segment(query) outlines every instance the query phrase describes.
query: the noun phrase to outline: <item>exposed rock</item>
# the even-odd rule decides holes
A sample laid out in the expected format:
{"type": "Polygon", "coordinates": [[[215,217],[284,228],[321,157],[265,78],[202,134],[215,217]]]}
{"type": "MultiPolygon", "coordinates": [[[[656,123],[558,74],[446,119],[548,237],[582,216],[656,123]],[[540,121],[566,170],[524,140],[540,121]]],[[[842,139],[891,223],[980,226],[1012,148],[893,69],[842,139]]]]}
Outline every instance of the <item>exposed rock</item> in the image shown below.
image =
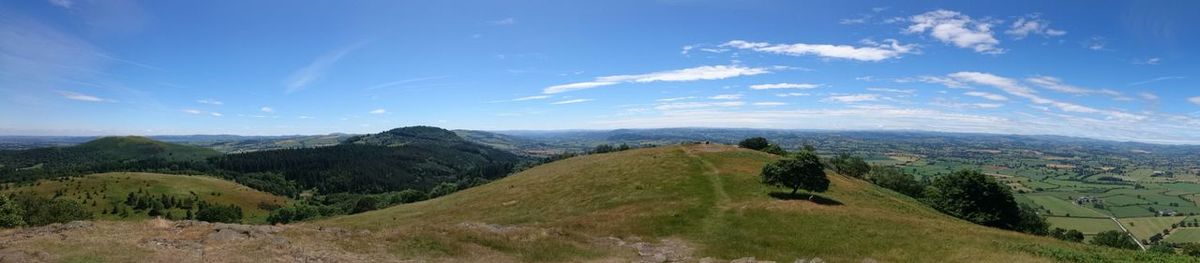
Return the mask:
{"type": "Polygon", "coordinates": [[[730,263],[755,263],[757,262],[755,257],[743,257],[745,258],[741,258],[730,261],[730,263]]]}

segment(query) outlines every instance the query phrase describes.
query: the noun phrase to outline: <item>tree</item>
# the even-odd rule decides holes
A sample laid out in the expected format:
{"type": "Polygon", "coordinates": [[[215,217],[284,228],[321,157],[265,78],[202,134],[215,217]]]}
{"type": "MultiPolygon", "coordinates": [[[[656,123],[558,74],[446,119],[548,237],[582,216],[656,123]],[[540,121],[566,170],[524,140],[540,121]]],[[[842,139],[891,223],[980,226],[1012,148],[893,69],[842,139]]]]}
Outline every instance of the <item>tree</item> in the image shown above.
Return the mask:
{"type": "Polygon", "coordinates": [[[1175,254],[1175,249],[1165,244],[1158,243],[1151,246],[1146,250],[1148,251],[1157,253],[1170,254],[1175,254]]]}
{"type": "Polygon", "coordinates": [[[373,197],[369,196],[365,196],[358,199],[351,213],[359,213],[373,210],[377,209],[377,205],[378,201],[373,197]]]}
{"type": "Polygon", "coordinates": [[[5,196],[0,195],[0,228],[10,228],[23,226],[25,225],[24,216],[24,211],[20,205],[5,196]]]}
{"type": "Polygon", "coordinates": [[[600,144],[595,147],[591,152],[595,154],[612,152],[616,151],[614,147],[608,144],[600,144]]]}
{"type": "MultiPolygon", "coordinates": [[[[818,156],[811,152],[798,152],[793,156],[770,163],[763,167],[761,175],[763,184],[780,187],[791,188],[794,195],[800,188],[810,192],[825,192],[829,187],[830,182],[824,171],[824,166],[820,161],[818,156]]],[[[812,195],[809,198],[811,201],[812,195]]]]}
{"type": "Polygon", "coordinates": [[[833,166],[834,170],[841,174],[861,179],[870,171],[871,167],[861,157],[853,156],[843,153],[830,160],[831,165],[833,166]]]}
{"type": "Polygon", "coordinates": [[[1135,240],[1125,233],[1117,230],[1108,230],[1110,231],[1099,232],[1090,242],[1091,244],[1124,249],[1139,249],[1135,240]]]}
{"type": "Polygon", "coordinates": [[[1025,204],[1019,204],[1020,213],[1019,220],[1014,230],[1026,233],[1043,236],[1048,234],[1049,224],[1045,219],[1045,218],[1037,214],[1035,209],[1025,204]]]}
{"type": "Polygon", "coordinates": [[[766,138],[760,137],[753,137],[745,139],[738,143],[739,147],[754,150],[761,150],[765,149],[771,145],[766,138]]]}
{"type": "Polygon", "coordinates": [[[430,190],[429,195],[430,199],[450,194],[458,190],[458,186],[453,183],[441,183],[430,190]]]}
{"type": "Polygon", "coordinates": [[[209,204],[205,202],[201,202],[198,210],[195,215],[196,220],[210,222],[233,223],[240,222],[243,216],[242,208],[235,205],[223,205],[209,204]]]}
{"type": "Polygon", "coordinates": [[[771,144],[771,145],[761,151],[768,153],[782,156],[788,154],[788,152],[777,145],[773,144],[771,144]]]}
{"type": "Polygon", "coordinates": [[[982,225],[1018,231],[1021,227],[1022,217],[1021,210],[1007,186],[997,182],[991,177],[974,170],[960,170],[934,180],[926,200],[934,208],[950,215],[982,225]]]}
{"type": "Polygon", "coordinates": [[[1185,243],[1181,245],[1181,250],[1182,254],[1195,257],[1200,257],[1200,244],[1196,243],[1185,243]]]}
{"type": "Polygon", "coordinates": [[[899,169],[891,167],[873,167],[866,177],[869,181],[877,185],[900,193],[911,197],[918,198],[923,196],[926,186],[922,182],[918,181],[912,176],[903,172],[899,169]]]}

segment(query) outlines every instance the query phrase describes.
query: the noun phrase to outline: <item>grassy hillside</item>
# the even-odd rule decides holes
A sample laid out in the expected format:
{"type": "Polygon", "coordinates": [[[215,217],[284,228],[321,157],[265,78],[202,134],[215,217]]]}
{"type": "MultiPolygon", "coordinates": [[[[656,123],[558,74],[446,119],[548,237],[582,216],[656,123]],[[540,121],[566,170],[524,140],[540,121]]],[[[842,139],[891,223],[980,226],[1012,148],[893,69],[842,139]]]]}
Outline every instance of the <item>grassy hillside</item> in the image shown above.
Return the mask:
{"type": "Polygon", "coordinates": [[[868,258],[884,262],[1187,262],[1193,258],[1114,250],[982,227],[937,213],[912,199],[858,180],[831,174],[832,186],[819,202],[774,199],[769,194],[778,190],[759,185],[757,175],[762,166],[776,157],[767,154],[714,145],[660,147],[578,157],[539,166],[496,181],[436,199],[320,221],[279,227],[237,227],[176,222],[107,222],[70,228],[12,230],[0,233],[0,241],[7,245],[1,252],[40,255],[60,261],[213,260],[241,262],[290,261],[400,262],[409,260],[443,262],[565,262],[696,261],[708,257],[729,260],[746,257],[787,262],[818,257],[830,262],[861,262],[868,258]],[[27,235],[51,230],[55,235],[27,235]]]}
{"type": "MultiPolygon", "coordinates": [[[[103,173],[77,177],[64,178],[59,180],[43,180],[30,185],[5,189],[4,193],[32,191],[50,198],[61,192],[61,197],[77,201],[83,204],[99,219],[114,220],[142,220],[148,218],[145,212],[135,214],[127,218],[123,218],[103,212],[112,210],[114,203],[124,202],[129,193],[141,190],[156,196],[163,194],[178,197],[198,196],[200,200],[216,204],[234,204],[242,208],[245,214],[245,223],[263,223],[269,212],[260,207],[260,204],[270,204],[278,206],[286,205],[289,201],[285,198],[258,191],[229,181],[205,176],[172,175],[148,173],[103,173]]],[[[170,213],[183,216],[186,212],[179,209],[171,209],[170,213]]]]}
{"type": "Polygon", "coordinates": [[[64,147],[41,148],[15,151],[0,151],[0,164],[5,168],[20,168],[53,170],[58,169],[82,168],[97,165],[155,159],[170,161],[196,161],[221,154],[214,150],[201,147],[162,142],[143,137],[133,136],[123,137],[104,137],[74,146],[64,147]]]}
{"type": "Polygon", "coordinates": [[[867,258],[890,262],[941,261],[1035,262],[1051,260],[1035,253],[1046,253],[1067,257],[1077,253],[1116,257],[1129,256],[1119,252],[982,227],[940,214],[907,197],[860,181],[831,173],[832,189],[823,195],[834,204],[822,204],[801,200],[777,200],[768,194],[778,190],[759,185],[757,175],[762,166],[775,156],[723,146],[666,147],[580,157],[544,165],[484,186],[470,189],[434,200],[318,222],[319,226],[336,226],[389,231],[410,240],[423,240],[418,244],[400,245],[387,250],[414,257],[459,257],[492,252],[510,255],[522,260],[570,260],[610,257],[610,252],[589,244],[596,237],[636,238],[653,242],[680,240],[694,250],[694,258],[713,257],[726,260],[747,257],[783,261],[815,257],[841,262],[858,261],[867,258]],[[556,234],[528,237],[507,237],[510,241],[469,230],[461,230],[464,222],[520,232],[550,232],[556,234]]]}

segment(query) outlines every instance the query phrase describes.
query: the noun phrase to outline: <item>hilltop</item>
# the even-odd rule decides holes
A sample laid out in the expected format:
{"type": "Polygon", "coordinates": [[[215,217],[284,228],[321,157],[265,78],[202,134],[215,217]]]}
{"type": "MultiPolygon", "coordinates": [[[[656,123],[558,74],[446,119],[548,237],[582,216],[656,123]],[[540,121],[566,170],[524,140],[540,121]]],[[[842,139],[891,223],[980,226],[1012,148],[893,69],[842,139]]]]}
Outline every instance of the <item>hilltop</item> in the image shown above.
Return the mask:
{"type": "Polygon", "coordinates": [[[63,261],[127,261],[131,260],[220,261],[402,261],[406,260],[506,262],[527,261],[576,261],[613,262],[717,259],[726,261],[746,257],[787,262],[818,257],[831,262],[859,262],[869,259],[883,262],[946,261],[997,262],[1106,261],[1178,261],[1190,259],[1101,248],[979,226],[938,213],[912,199],[857,179],[830,173],[832,185],[818,202],[776,199],[769,194],[780,190],[759,185],[758,170],[777,156],[720,145],[693,145],[661,147],[576,157],[543,165],[483,185],[431,200],[314,222],[272,227],[261,227],[164,221],[87,223],[1,232],[0,241],[8,245],[0,254],[63,261]],[[29,235],[40,230],[58,235],[29,235]]]}
{"type": "Polygon", "coordinates": [[[163,142],[144,137],[134,136],[123,136],[121,137],[103,137],[77,145],[65,147],[53,147],[22,150],[0,151],[0,167],[7,168],[20,168],[24,170],[44,170],[51,171],[56,169],[69,170],[81,170],[90,169],[97,165],[108,165],[149,160],[176,161],[202,161],[206,158],[221,155],[216,150],[200,147],[163,142]]]}

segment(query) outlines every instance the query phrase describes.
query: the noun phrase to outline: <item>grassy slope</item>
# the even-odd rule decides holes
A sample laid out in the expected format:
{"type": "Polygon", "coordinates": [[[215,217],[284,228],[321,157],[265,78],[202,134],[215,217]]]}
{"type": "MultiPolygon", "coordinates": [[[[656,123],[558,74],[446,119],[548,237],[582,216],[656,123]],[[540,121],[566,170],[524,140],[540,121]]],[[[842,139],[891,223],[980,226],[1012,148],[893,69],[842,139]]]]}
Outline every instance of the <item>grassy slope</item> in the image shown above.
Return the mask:
{"type": "Polygon", "coordinates": [[[1051,255],[1063,259],[1090,253],[1103,257],[1123,257],[1129,254],[978,226],[937,213],[914,200],[858,180],[831,174],[833,186],[823,195],[844,205],[822,205],[804,201],[775,200],[767,195],[776,190],[759,184],[757,175],[762,165],[776,157],[760,153],[721,146],[663,147],[659,148],[586,156],[548,164],[499,181],[434,200],[318,222],[317,225],[383,230],[412,239],[425,240],[418,244],[401,244],[384,250],[410,257],[459,257],[477,253],[470,248],[482,246],[527,260],[575,260],[574,255],[593,255],[606,252],[589,249],[582,237],[639,237],[649,240],[677,237],[696,247],[698,256],[731,259],[750,256],[783,261],[818,256],[831,261],[859,261],[866,257],[888,262],[941,261],[1038,262],[1050,260],[1042,256],[1051,255]],[[502,225],[562,231],[561,237],[522,242],[495,241],[472,232],[447,230],[463,222],[483,222],[502,225]]]}
{"type": "Polygon", "coordinates": [[[93,154],[109,156],[120,159],[136,159],[159,158],[170,160],[201,160],[208,157],[219,155],[217,151],[211,149],[194,146],[170,143],[158,141],[144,137],[132,136],[124,136],[122,137],[104,137],[86,143],[71,147],[80,150],[93,154]]]}
{"type": "MultiPolygon", "coordinates": [[[[148,173],[104,173],[71,178],[65,181],[43,180],[34,185],[9,189],[4,192],[25,191],[32,191],[49,197],[62,188],[66,191],[64,197],[81,202],[100,219],[121,219],[114,216],[100,213],[111,210],[113,202],[124,202],[128,194],[142,189],[157,196],[163,194],[179,197],[190,196],[193,192],[206,201],[219,204],[235,204],[243,208],[248,223],[264,223],[269,212],[258,207],[259,203],[271,203],[284,205],[288,202],[286,198],[255,190],[237,183],[216,178],[204,176],[171,175],[148,173]],[[87,199],[87,192],[100,193],[91,199],[87,199]],[[93,200],[97,205],[92,206],[93,200]]],[[[125,220],[139,220],[147,218],[144,211],[125,220]]],[[[185,212],[181,210],[172,208],[171,212],[181,217],[185,212]]]]}
{"type": "Polygon", "coordinates": [[[832,188],[823,195],[843,205],[822,205],[800,200],[774,200],[766,194],[776,190],[759,185],[757,175],[762,165],[776,157],[761,153],[720,146],[671,146],[578,157],[543,165],[494,182],[432,200],[315,222],[283,226],[276,238],[256,238],[239,241],[208,241],[214,226],[171,226],[170,222],[102,222],[93,227],[29,237],[16,230],[0,231],[0,242],[8,246],[1,251],[45,252],[61,261],[203,261],[211,259],[234,262],[291,261],[404,262],[408,260],[446,262],[630,262],[641,258],[628,246],[620,246],[612,237],[629,242],[682,243],[694,249],[691,260],[709,256],[728,260],[747,256],[789,262],[797,258],[820,257],[831,262],[861,262],[865,257],[885,262],[1047,262],[1056,260],[1095,262],[1187,262],[1187,257],[1168,258],[1064,242],[978,226],[937,213],[914,200],[855,179],[831,174],[832,188]],[[147,240],[163,240],[169,244],[198,244],[204,249],[198,258],[194,250],[147,245],[147,240]]]}

